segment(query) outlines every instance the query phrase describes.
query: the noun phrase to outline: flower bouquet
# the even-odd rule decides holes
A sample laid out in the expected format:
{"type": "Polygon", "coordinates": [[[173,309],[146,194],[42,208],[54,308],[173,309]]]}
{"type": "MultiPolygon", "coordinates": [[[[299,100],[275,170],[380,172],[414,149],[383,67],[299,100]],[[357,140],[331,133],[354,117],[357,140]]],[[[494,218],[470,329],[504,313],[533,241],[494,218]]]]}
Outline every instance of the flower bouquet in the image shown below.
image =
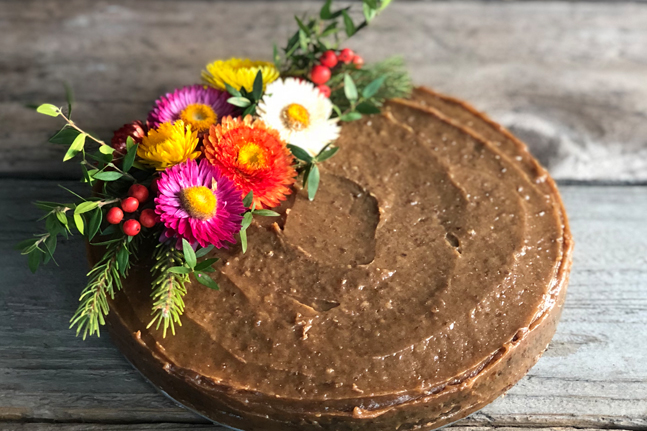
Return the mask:
{"type": "Polygon", "coordinates": [[[42,201],[34,203],[42,212],[46,231],[18,244],[32,271],[53,260],[59,238],[67,238],[75,229],[102,255],[88,274],[88,284],[81,293],[79,306],[70,323],[79,336],[99,335],[110,304],[141,250],[152,250],[151,320],[149,325],[174,334],[184,309],[183,297],[192,280],[218,291],[218,285],[210,275],[218,258],[212,250],[235,246],[243,254],[247,248],[246,230],[254,217],[279,217],[275,210],[292,193],[302,191],[313,201],[319,187],[320,165],[337,153],[336,141],[342,123],[358,120],[362,115],[378,113],[383,102],[392,97],[407,97],[413,86],[399,57],[370,65],[349,48],[340,49],[340,43],[363,29],[390,4],[390,0],[362,0],[362,21],[354,20],[350,6],[333,11],[332,0],[326,1],[317,17],[295,17],[298,28],[281,51],[275,44],[272,62],[235,58],[213,61],[201,72],[202,83],[181,87],[158,98],[145,121],[138,120],[119,128],[108,142],[87,132],[73,121],[71,96],[65,109],[48,103],[37,107],[39,113],[63,119],[65,125],[48,140],[68,147],[63,161],[79,161],[83,181],[93,190],[87,198],[70,191],[76,201],[69,203],[42,201]]]}

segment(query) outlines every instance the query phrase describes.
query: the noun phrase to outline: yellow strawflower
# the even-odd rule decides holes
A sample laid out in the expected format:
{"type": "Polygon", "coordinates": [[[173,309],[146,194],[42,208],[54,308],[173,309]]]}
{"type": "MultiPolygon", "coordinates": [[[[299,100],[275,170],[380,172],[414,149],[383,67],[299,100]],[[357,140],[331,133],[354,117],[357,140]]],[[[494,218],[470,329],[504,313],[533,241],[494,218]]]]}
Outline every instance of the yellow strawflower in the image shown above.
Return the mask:
{"type": "Polygon", "coordinates": [[[137,150],[137,155],[143,164],[153,167],[157,170],[161,171],[190,159],[195,159],[202,153],[195,150],[198,144],[198,135],[197,131],[192,131],[190,125],[186,125],[181,119],[172,124],[169,122],[162,123],[157,129],[151,129],[143,139],[137,150]]]}
{"type": "Polygon", "coordinates": [[[250,93],[253,89],[253,84],[259,69],[262,73],[263,77],[263,90],[266,85],[276,80],[279,76],[279,72],[272,62],[254,61],[247,59],[232,58],[228,60],[218,60],[211,63],[206,66],[206,70],[203,70],[201,75],[204,82],[218,89],[225,90],[225,82],[238,90],[243,87],[250,93]]]}

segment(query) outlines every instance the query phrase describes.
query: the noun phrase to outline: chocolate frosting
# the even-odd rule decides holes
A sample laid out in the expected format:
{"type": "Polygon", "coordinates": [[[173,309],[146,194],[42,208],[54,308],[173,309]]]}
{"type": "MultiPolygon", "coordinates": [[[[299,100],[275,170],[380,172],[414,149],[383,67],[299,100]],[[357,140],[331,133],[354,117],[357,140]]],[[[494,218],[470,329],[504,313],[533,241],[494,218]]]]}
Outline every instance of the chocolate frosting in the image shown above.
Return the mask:
{"type": "MultiPolygon", "coordinates": [[[[246,429],[268,429],[267,420],[294,424],[317,423],[320,429],[392,429],[412,421],[411,405],[429,409],[429,397],[467,380],[471,382],[509,351],[507,346],[523,339],[556,306],[561,306],[570,259],[571,240],[561,202],[552,181],[518,141],[467,105],[419,88],[411,101],[389,101],[382,114],[345,124],[338,142],[340,153],[321,166],[321,185],[314,201],[309,201],[304,190],[297,190],[279,209],[281,218],[257,217],[248,230],[249,249],[243,255],[238,245],[216,254],[221,259],[213,276],[222,289],[218,293],[196,283],[189,285],[182,327],[175,336],[162,337],[161,331],[145,328],[150,318],[150,292],[143,262],[113,305],[113,326],[121,326],[120,338],[136,335],[138,347],[130,349],[125,341],[118,342],[124,351],[145,348],[152,358],[139,368],[156,367],[219,401],[218,413],[200,410],[223,421],[223,410],[244,418],[233,423],[246,429]]],[[[552,335],[558,313],[536,344],[527,343],[532,359],[507,379],[513,383],[532,365],[552,335]]],[[[457,416],[499,395],[505,387],[496,386],[468,402],[453,400],[462,407],[447,416],[457,416]]],[[[183,402],[198,407],[202,402],[186,396],[183,402]]],[[[430,429],[442,422],[431,422],[417,429],[430,429]]],[[[173,388],[184,394],[174,379],[173,388]]]]}

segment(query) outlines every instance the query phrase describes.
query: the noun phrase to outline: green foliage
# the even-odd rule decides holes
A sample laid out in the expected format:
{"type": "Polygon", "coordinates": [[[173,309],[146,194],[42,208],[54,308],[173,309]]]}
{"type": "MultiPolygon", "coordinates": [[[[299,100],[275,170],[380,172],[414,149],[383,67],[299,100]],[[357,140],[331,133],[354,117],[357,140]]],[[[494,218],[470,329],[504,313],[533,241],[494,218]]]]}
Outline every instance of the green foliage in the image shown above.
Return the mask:
{"type": "Polygon", "coordinates": [[[300,147],[292,145],[288,145],[288,147],[297,161],[297,171],[303,174],[303,187],[307,189],[308,197],[310,201],[314,200],[317,191],[319,186],[320,178],[320,172],[318,164],[323,162],[329,159],[335,155],[339,149],[339,147],[331,147],[328,145],[321,150],[316,156],[312,156],[300,147]]]}
{"type": "Polygon", "coordinates": [[[105,325],[105,317],[109,311],[108,297],[114,298],[115,292],[122,288],[122,282],[121,277],[126,275],[130,266],[130,255],[135,251],[133,242],[124,237],[118,240],[108,244],[104,256],[93,268],[88,274],[89,280],[79,299],[80,303],[75,314],[70,321],[70,328],[76,327],[77,336],[82,334],[84,340],[90,334],[100,336],[100,326],[105,325]]]}
{"type": "Polygon", "coordinates": [[[333,11],[333,0],[327,0],[322,7],[317,17],[303,18],[295,17],[298,27],[297,31],[291,37],[283,50],[285,59],[281,62],[277,51],[275,51],[274,58],[284,76],[299,76],[306,77],[322,52],[332,49],[338,49],[340,41],[340,35],[342,31],[348,39],[367,26],[378,14],[388,6],[391,0],[363,0],[362,5],[364,20],[358,23],[354,21],[350,13],[351,6],[344,7],[333,11]]]}
{"type": "MultiPolygon", "coordinates": [[[[393,98],[405,98],[410,95],[413,87],[410,76],[407,71],[403,60],[399,57],[392,57],[380,62],[366,65],[361,69],[350,70],[344,75],[336,75],[332,77],[328,84],[332,88],[331,100],[341,112],[355,112],[363,114],[377,113],[385,100],[393,98]],[[346,87],[348,81],[347,76],[351,78],[360,95],[357,99],[349,98],[346,87]]],[[[361,115],[350,118],[352,119],[360,118],[361,115]]]]}
{"type": "Polygon", "coordinates": [[[225,84],[226,88],[231,97],[227,99],[228,103],[241,108],[245,108],[243,112],[243,117],[249,115],[255,115],[257,106],[263,95],[263,81],[262,72],[259,70],[254,80],[252,92],[248,92],[244,87],[237,89],[226,83],[225,84]]]}
{"type": "Polygon", "coordinates": [[[172,334],[175,335],[175,324],[181,325],[180,317],[184,310],[184,303],[183,298],[186,293],[186,284],[189,280],[188,272],[184,273],[174,271],[173,268],[185,268],[184,254],[175,248],[175,244],[158,244],[153,257],[155,263],[151,270],[155,278],[152,284],[152,291],[153,305],[152,310],[153,318],[147,327],[155,325],[156,329],[162,328],[164,338],[169,328],[172,334]]]}
{"type": "Polygon", "coordinates": [[[246,231],[251,224],[253,219],[253,215],[275,217],[281,215],[275,211],[264,209],[255,209],[255,204],[253,204],[253,191],[251,191],[244,197],[243,202],[244,206],[249,209],[243,215],[243,219],[241,223],[241,228],[239,232],[243,254],[247,249],[247,236],[246,231]]]}

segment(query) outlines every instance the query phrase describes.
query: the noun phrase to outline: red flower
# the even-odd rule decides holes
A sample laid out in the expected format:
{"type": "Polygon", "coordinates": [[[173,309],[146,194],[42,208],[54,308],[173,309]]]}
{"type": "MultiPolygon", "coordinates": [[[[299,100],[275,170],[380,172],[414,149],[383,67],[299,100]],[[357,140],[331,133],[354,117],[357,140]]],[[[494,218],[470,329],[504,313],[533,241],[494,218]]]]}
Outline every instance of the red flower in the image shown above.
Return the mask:
{"type": "Polygon", "coordinates": [[[297,174],[293,166],[293,157],[286,144],[280,137],[277,131],[270,129],[260,120],[252,120],[252,116],[248,116],[243,119],[228,117],[224,118],[220,124],[211,127],[209,135],[204,141],[204,154],[208,161],[213,165],[219,168],[223,175],[233,181],[243,197],[253,190],[254,202],[257,208],[270,208],[275,207],[291,193],[290,187],[294,182],[297,174]]]}
{"type": "Polygon", "coordinates": [[[127,146],[126,142],[129,135],[137,145],[142,142],[142,138],[147,135],[148,127],[140,121],[138,120],[132,123],[126,124],[119,129],[115,131],[111,141],[111,145],[118,153],[125,154],[127,150],[127,146]]]}

